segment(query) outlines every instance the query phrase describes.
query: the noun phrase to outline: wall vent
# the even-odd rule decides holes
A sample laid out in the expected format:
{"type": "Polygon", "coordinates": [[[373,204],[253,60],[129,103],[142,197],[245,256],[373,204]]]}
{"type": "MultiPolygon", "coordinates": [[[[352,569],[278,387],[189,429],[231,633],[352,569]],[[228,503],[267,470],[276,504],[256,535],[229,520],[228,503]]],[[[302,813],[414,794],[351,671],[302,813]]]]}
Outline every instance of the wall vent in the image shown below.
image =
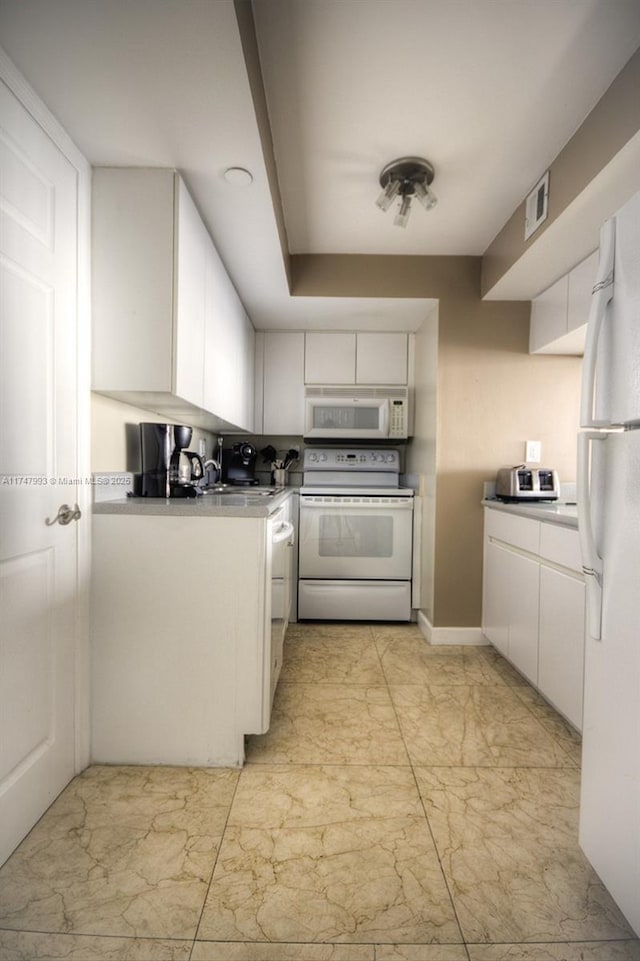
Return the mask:
{"type": "Polygon", "coordinates": [[[531,236],[547,218],[548,210],[549,178],[549,170],[542,177],[528,196],[525,203],[525,227],[524,240],[528,240],[531,236]]]}

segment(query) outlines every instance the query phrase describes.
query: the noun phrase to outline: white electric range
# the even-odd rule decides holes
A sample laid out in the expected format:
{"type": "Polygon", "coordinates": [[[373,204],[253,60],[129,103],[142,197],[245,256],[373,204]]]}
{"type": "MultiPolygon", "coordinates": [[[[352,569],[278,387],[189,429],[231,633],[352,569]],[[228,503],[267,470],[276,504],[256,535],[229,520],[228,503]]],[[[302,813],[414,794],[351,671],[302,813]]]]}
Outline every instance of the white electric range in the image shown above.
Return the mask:
{"type": "Polygon", "coordinates": [[[399,486],[400,455],[398,450],[387,448],[305,448],[303,462],[304,480],[300,492],[298,618],[329,620],[382,620],[407,621],[411,619],[414,540],[414,490],[399,486]]]}

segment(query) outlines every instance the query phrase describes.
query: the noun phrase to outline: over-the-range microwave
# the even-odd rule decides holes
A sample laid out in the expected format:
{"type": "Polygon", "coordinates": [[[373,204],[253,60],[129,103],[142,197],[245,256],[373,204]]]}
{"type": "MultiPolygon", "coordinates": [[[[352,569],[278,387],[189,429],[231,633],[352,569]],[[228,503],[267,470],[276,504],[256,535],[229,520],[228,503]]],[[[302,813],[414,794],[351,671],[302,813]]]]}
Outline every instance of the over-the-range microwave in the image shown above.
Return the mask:
{"type": "Polygon", "coordinates": [[[327,386],[305,388],[305,438],[315,438],[351,440],[362,439],[403,439],[408,437],[409,427],[408,389],[403,387],[352,387],[344,388],[327,386]]]}

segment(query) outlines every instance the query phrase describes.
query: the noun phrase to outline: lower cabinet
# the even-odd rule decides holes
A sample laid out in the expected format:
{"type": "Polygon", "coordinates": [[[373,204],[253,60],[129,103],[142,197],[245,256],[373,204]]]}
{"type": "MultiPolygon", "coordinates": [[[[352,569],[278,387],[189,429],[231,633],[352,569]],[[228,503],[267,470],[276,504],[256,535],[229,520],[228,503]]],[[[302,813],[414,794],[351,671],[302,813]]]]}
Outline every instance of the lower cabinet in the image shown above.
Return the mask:
{"type": "Polygon", "coordinates": [[[512,555],[510,559],[509,594],[510,619],[509,626],[509,658],[518,670],[535,685],[538,683],[538,651],[539,619],[538,602],[539,564],[533,559],[518,555],[512,555]]]}
{"type": "Polygon", "coordinates": [[[585,587],[581,568],[577,530],[514,515],[492,509],[485,509],[485,526],[482,630],[491,643],[542,693],[544,697],[579,730],[582,724],[583,671],[585,618],[585,587]]]}
{"type": "Polygon", "coordinates": [[[584,650],[585,636],[585,584],[579,577],[542,565],[540,569],[540,624],[538,686],[545,695],[567,718],[576,728],[581,729],[582,721],[584,650]]]}
{"type": "Polygon", "coordinates": [[[498,650],[518,668],[533,684],[537,684],[538,634],[538,564],[531,559],[518,555],[503,544],[490,541],[486,544],[485,551],[483,617],[483,631],[498,650]]]}
{"type": "MultiPolygon", "coordinates": [[[[271,643],[273,586],[272,547],[276,522],[267,517],[188,516],[189,504],[182,515],[95,514],[93,518],[93,563],[91,625],[92,697],[91,760],[100,763],[236,766],[244,762],[244,735],[264,732],[269,728],[272,694],[272,658],[271,643]]],[[[287,585],[283,583],[282,618],[288,610],[287,585]]]]}

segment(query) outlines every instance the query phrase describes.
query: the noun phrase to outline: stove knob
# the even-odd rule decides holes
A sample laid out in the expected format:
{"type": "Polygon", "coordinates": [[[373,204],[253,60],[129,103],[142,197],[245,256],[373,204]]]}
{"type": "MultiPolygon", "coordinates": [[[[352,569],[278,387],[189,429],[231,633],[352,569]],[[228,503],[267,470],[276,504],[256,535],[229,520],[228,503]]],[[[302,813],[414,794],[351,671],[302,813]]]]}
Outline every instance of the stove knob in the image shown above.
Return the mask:
{"type": "Polygon", "coordinates": [[[327,461],[327,454],[322,454],[320,458],[320,459],[322,462],[327,461]]]}
{"type": "Polygon", "coordinates": [[[388,454],[386,458],[387,462],[391,463],[395,461],[395,455],[393,454],[388,454]]]}
{"type": "Polygon", "coordinates": [[[309,460],[312,462],[316,462],[318,459],[318,457],[316,453],[311,453],[309,457],[309,460]]]}

